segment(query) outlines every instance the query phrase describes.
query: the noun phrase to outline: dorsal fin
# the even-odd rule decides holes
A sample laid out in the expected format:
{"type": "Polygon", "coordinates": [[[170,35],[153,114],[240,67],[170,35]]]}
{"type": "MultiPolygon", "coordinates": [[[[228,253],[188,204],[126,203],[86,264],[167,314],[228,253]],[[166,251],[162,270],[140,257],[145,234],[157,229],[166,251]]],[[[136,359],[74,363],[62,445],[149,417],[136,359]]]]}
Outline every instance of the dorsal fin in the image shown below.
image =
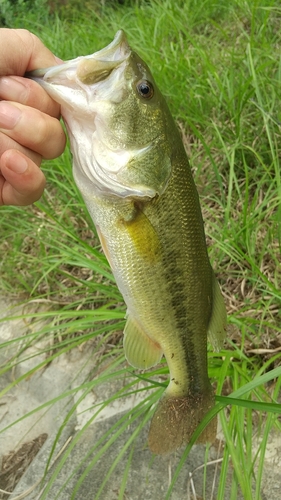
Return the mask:
{"type": "Polygon", "coordinates": [[[220,350],[223,344],[226,334],[227,317],[225,305],[218,282],[213,274],[213,304],[212,315],[209,323],[208,332],[208,338],[212,345],[215,350],[220,350]]]}

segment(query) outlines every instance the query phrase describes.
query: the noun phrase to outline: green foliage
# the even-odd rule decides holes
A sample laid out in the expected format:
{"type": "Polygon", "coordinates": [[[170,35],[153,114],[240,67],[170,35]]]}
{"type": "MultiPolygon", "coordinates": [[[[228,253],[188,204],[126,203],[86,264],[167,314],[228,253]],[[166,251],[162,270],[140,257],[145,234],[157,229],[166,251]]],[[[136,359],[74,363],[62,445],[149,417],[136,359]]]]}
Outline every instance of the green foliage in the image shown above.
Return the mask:
{"type": "MultiPolygon", "coordinates": [[[[224,499],[226,477],[232,473],[231,499],[236,499],[239,491],[247,499],[260,499],[263,466],[268,436],[273,426],[279,430],[280,364],[281,197],[280,162],[280,28],[281,9],[278,0],[190,0],[186,1],[160,0],[85,2],[61,2],[1,0],[2,21],[6,26],[26,28],[36,33],[57,56],[66,59],[93,52],[109,43],[118,29],[124,29],[133,48],[147,61],[181,128],[200,194],[211,260],[220,279],[229,314],[228,346],[220,353],[208,352],[210,376],[217,388],[217,405],[214,412],[219,412],[225,443],[222,454],[217,499],[224,499]],[[253,452],[253,418],[258,414],[255,431],[259,436],[259,449],[253,452]]],[[[0,265],[2,292],[29,300],[44,300],[51,306],[35,318],[49,318],[48,326],[40,327],[23,340],[18,338],[19,352],[2,367],[2,373],[8,373],[30,355],[28,348],[44,335],[54,339],[52,348],[44,348],[45,359],[35,367],[34,372],[65,352],[94,340],[96,353],[101,353],[99,364],[109,360],[109,371],[82,386],[85,394],[91,388],[129,372],[132,378],[115,397],[116,401],[135,390],[140,379],[152,391],[129,414],[136,427],[131,439],[120,452],[104,480],[104,487],[116,465],[126,457],[119,495],[123,499],[130,464],[133,459],[135,439],[149,419],[152,406],[163,390],[168,371],[164,366],[140,375],[124,368],[121,346],[118,342],[111,350],[113,332],[123,328],[125,308],[107,262],[100,249],[95,230],[72,179],[70,154],[68,149],[60,159],[43,164],[48,183],[43,199],[31,208],[4,207],[0,212],[2,261],[0,265]]],[[[129,421],[121,417],[114,427],[100,438],[75,490],[79,489],[89,470],[124,431],[129,421]]],[[[82,433],[82,429],[61,459],[49,481],[43,497],[48,499],[48,491],[82,433]]],[[[175,483],[196,438],[196,434],[178,462],[166,499],[170,497],[175,483]]],[[[6,387],[5,392],[21,381],[19,377],[6,387]]],[[[200,426],[206,425],[210,414],[200,426]]],[[[110,404],[111,397],[103,405],[110,404]]]]}
{"type": "Polygon", "coordinates": [[[0,0],[1,13],[0,18],[0,27],[14,28],[19,22],[19,20],[22,20],[22,27],[24,27],[24,20],[27,13],[30,21],[33,18],[35,22],[44,22],[44,20],[48,19],[50,8],[49,10],[49,5],[48,0],[0,0]]]}

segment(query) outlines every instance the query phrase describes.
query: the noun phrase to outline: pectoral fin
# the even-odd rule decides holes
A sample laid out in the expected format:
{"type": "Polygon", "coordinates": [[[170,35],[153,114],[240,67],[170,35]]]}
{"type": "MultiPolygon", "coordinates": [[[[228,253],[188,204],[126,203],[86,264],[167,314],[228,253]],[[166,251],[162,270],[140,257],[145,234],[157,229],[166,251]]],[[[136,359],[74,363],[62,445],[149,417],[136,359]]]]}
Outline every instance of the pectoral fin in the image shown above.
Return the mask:
{"type": "Polygon", "coordinates": [[[125,229],[131,240],[134,247],[137,252],[139,257],[149,263],[152,264],[156,263],[161,257],[161,244],[159,236],[152,223],[143,211],[143,208],[141,204],[134,203],[134,206],[130,214],[130,218],[124,218],[120,220],[120,224],[123,229],[125,229]]]}
{"type": "Polygon", "coordinates": [[[125,354],[128,361],[134,368],[145,369],[149,368],[160,362],[163,354],[161,347],[151,339],[146,334],[132,317],[128,316],[124,331],[124,342],[123,340],[125,354]]]}
{"type": "Polygon", "coordinates": [[[226,310],[224,302],[219,285],[214,275],[213,277],[213,306],[211,319],[209,324],[208,333],[208,337],[215,350],[219,350],[221,348],[226,335],[226,331],[227,319],[226,310]]]}

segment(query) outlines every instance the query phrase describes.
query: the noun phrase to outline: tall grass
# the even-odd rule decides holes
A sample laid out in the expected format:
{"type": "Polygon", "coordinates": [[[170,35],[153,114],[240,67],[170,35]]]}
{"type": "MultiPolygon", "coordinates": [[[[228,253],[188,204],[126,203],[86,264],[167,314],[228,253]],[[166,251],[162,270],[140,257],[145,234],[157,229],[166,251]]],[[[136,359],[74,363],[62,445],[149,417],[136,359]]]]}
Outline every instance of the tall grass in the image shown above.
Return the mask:
{"type": "MultiPolygon", "coordinates": [[[[269,433],[275,428],[280,432],[279,409],[281,365],[280,306],[281,253],[280,110],[280,27],[281,10],[278,2],[273,0],[187,1],[131,1],[120,5],[115,2],[85,2],[82,9],[74,0],[64,9],[58,1],[49,4],[39,0],[27,11],[28,2],[11,3],[6,0],[4,14],[6,25],[13,27],[24,27],[36,33],[57,56],[67,59],[96,51],[108,43],[119,28],[125,29],[132,47],[147,61],[181,129],[201,198],[210,257],[220,281],[228,310],[229,332],[225,348],[219,353],[209,352],[209,372],[218,396],[215,412],[219,412],[224,442],[215,498],[226,499],[226,481],[230,482],[229,498],[262,499],[262,475],[269,433]]],[[[61,158],[44,164],[48,183],[44,196],[35,206],[24,209],[12,207],[1,208],[1,292],[25,302],[40,301],[46,305],[47,310],[29,316],[48,319],[48,323],[25,338],[6,342],[2,348],[18,342],[21,349],[2,366],[2,373],[8,373],[29,356],[28,347],[42,337],[51,339],[49,345],[44,347],[45,358],[33,371],[64,353],[94,340],[94,350],[99,356],[99,366],[107,359],[109,369],[85,384],[83,395],[96,386],[126,373],[131,376],[119,392],[105,401],[104,405],[139,390],[140,377],[148,393],[141,402],[102,436],[82,464],[83,472],[70,498],[75,498],[89,471],[126,430],[130,421],[136,424],[128,441],[118,453],[94,497],[102,499],[108,482],[116,467],[124,462],[120,482],[119,499],[124,498],[137,439],[150,417],[152,406],[165,387],[167,376],[165,364],[141,375],[125,367],[120,341],[125,308],[107,262],[101,251],[95,230],[72,179],[70,154],[68,149],[61,158]]],[[[48,498],[53,483],[83,434],[83,428],[59,460],[53,472],[49,474],[40,498],[48,498]]],[[[176,462],[166,497],[170,498],[197,435],[176,462]]],[[[3,392],[21,381],[17,377],[3,392]]],[[[65,425],[75,408],[66,417],[65,425]]],[[[208,422],[208,415],[200,428],[208,422]]]]}

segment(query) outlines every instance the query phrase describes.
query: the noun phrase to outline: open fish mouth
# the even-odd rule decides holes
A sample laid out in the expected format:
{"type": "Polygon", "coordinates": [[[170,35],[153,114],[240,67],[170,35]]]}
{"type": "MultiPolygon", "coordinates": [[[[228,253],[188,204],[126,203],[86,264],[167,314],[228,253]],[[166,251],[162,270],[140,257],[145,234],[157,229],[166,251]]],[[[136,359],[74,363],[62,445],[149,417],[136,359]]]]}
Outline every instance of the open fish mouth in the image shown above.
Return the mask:
{"type": "Polygon", "coordinates": [[[80,56],[74,59],[67,61],[62,64],[44,69],[40,69],[29,72],[26,76],[36,80],[38,78],[41,85],[47,84],[51,82],[52,85],[66,85],[70,86],[71,81],[76,82],[79,80],[83,83],[88,84],[96,83],[106,78],[110,73],[114,69],[127,59],[131,53],[126,37],[123,31],[119,30],[116,34],[112,42],[106,47],[90,55],[84,56],[80,56]]]}
{"type": "MultiPolygon", "coordinates": [[[[107,79],[112,72],[128,60],[131,54],[131,50],[129,46],[125,35],[123,31],[119,30],[110,44],[104,48],[90,55],[81,56],[52,67],[35,70],[26,74],[26,77],[31,78],[36,81],[60,104],[69,108],[76,107],[78,110],[82,103],[83,95],[87,94],[89,87],[99,83],[107,79]]],[[[118,93],[116,88],[116,99],[121,98],[121,92],[118,93]]],[[[94,102],[88,98],[88,104],[94,102]]],[[[87,107],[92,109],[92,105],[87,107]]],[[[84,107],[83,114],[86,111],[84,107]]],[[[107,97],[103,95],[103,99],[107,97]]]]}

